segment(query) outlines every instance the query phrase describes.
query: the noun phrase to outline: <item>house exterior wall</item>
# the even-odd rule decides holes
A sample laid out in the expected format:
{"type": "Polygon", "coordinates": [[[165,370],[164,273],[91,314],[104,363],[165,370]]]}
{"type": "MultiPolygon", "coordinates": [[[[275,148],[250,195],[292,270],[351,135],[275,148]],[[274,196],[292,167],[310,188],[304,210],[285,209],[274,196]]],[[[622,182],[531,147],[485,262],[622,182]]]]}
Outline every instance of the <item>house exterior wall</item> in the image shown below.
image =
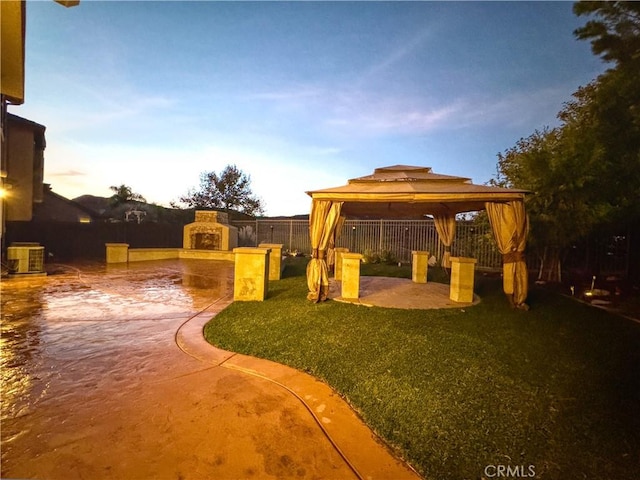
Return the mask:
{"type": "Polygon", "coordinates": [[[4,181],[4,186],[7,190],[7,197],[5,201],[5,221],[31,221],[33,214],[33,203],[43,201],[44,150],[45,146],[44,135],[45,126],[9,114],[7,118],[6,159],[6,177],[4,181]]]}
{"type": "Polygon", "coordinates": [[[0,93],[14,104],[21,104],[24,100],[24,76],[25,70],[24,66],[25,46],[25,1],[14,2],[1,1],[0,6],[0,93]]]}
{"type": "Polygon", "coordinates": [[[33,177],[33,134],[25,130],[9,127],[7,170],[7,182],[10,187],[9,194],[6,205],[6,217],[7,221],[28,221],[32,219],[33,177]]]}
{"type": "Polygon", "coordinates": [[[69,222],[90,223],[99,219],[98,214],[83,206],[51,191],[50,185],[45,184],[42,202],[34,205],[32,222],[69,222]]]}

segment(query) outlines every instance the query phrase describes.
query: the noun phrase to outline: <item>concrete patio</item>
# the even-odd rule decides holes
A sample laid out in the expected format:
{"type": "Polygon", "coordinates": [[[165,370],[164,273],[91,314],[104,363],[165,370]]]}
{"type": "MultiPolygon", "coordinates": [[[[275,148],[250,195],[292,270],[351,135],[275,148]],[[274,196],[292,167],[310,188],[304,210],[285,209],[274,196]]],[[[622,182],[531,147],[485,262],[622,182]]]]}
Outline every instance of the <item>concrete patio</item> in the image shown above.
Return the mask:
{"type": "Polygon", "coordinates": [[[403,309],[429,309],[452,308],[463,308],[480,302],[480,296],[474,295],[474,302],[457,302],[450,299],[450,285],[433,282],[425,283],[414,283],[410,279],[400,278],[369,276],[362,276],[360,280],[360,295],[358,299],[345,299],[341,297],[340,283],[334,280],[330,280],[330,297],[337,301],[348,303],[354,303],[366,306],[372,306],[403,309]]]}
{"type": "Polygon", "coordinates": [[[237,479],[244,478],[373,478],[420,478],[386,448],[341,398],[326,385],[305,374],[277,364],[215,349],[202,338],[202,326],[232,301],[233,264],[221,261],[163,260],[108,267],[103,264],[57,266],[49,276],[16,278],[2,281],[2,478],[195,478],[237,479]]]}

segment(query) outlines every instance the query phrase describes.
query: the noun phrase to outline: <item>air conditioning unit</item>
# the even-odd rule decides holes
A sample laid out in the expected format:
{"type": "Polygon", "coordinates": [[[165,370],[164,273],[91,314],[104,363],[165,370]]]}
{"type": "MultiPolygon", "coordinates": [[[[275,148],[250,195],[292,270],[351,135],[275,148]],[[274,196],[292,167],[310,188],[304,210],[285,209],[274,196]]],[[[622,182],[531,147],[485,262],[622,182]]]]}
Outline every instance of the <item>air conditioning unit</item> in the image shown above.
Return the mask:
{"type": "Polygon", "coordinates": [[[11,244],[7,249],[7,261],[10,273],[26,274],[39,273],[44,273],[44,251],[45,247],[41,246],[37,243],[16,242],[11,244]]]}

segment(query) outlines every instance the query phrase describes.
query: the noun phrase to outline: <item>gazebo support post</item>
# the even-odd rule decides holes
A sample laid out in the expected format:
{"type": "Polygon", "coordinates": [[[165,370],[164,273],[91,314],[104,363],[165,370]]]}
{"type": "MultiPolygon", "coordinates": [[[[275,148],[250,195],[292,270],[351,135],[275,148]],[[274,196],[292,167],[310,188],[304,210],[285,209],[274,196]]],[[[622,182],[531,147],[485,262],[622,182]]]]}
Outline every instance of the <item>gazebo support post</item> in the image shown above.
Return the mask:
{"type": "Polygon", "coordinates": [[[348,248],[339,247],[334,249],[335,257],[335,261],[334,276],[335,280],[340,281],[342,278],[343,254],[350,252],[348,248]]]}
{"type": "Polygon", "coordinates": [[[341,296],[346,299],[359,299],[360,274],[360,265],[363,255],[358,253],[342,253],[342,289],[341,296]]]}
{"type": "Polygon", "coordinates": [[[475,265],[477,260],[473,258],[455,257],[451,257],[451,271],[450,294],[450,299],[456,302],[467,303],[472,303],[474,296],[474,287],[475,265]]]}
{"type": "Polygon", "coordinates": [[[427,283],[428,267],[429,252],[425,251],[412,251],[412,281],[415,283],[427,283]]]}

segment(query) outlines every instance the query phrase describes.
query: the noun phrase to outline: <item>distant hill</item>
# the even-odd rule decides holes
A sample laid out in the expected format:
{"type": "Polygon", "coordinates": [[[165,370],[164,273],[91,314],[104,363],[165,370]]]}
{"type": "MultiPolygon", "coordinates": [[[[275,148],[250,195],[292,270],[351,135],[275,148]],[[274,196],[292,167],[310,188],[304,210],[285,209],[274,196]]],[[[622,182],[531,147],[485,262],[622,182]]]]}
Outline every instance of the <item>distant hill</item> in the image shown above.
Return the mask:
{"type": "Polygon", "coordinates": [[[286,216],[281,216],[263,217],[259,217],[261,218],[273,220],[308,220],[309,218],[309,214],[296,214],[298,215],[286,216]]]}
{"type": "Polygon", "coordinates": [[[91,195],[82,195],[82,196],[72,199],[73,201],[78,203],[98,213],[103,214],[108,214],[111,209],[110,204],[108,198],[95,196],[91,195]]]}
{"type": "MultiPolygon", "coordinates": [[[[97,196],[86,194],[73,199],[73,201],[100,214],[110,218],[113,221],[124,221],[125,213],[129,210],[141,210],[146,212],[142,220],[148,222],[173,223],[186,224],[194,221],[195,214],[194,213],[195,209],[182,209],[170,208],[143,202],[132,202],[114,207],[111,204],[110,198],[97,196]]],[[[228,211],[230,220],[240,221],[255,220],[255,217],[234,211],[228,211]]]]}

